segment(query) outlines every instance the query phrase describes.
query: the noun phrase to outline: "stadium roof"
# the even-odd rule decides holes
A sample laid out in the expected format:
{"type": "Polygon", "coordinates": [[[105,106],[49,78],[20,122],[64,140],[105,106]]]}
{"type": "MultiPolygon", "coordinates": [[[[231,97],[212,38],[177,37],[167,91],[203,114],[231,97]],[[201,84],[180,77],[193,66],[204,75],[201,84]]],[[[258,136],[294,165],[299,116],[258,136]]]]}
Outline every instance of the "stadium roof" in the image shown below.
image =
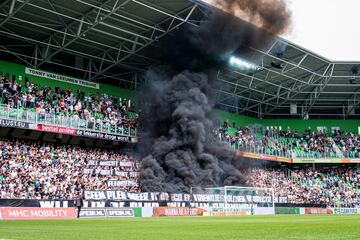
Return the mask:
{"type": "MultiPolygon", "coordinates": [[[[107,82],[135,90],[141,82],[141,73],[149,66],[158,61],[146,49],[156,46],[160,39],[183,25],[198,25],[200,21],[205,18],[207,5],[187,0],[158,0],[154,1],[136,0],[64,0],[60,1],[48,0],[5,0],[0,5],[0,59],[16,58],[27,65],[66,73],[87,79],[102,82],[107,82]]],[[[260,59],[259,70],[253,73],[246,73],[224,66],[217,70],[216,98],[218,107],[234,112],[265,118],[274,117],[314,118],[318,117],[341,118],[356,118],[360,116],[360,77],[357,70],[360,62],[334,62],[278,37],[275,43],[263,49],[252,48],[252,57],[246,60],[260,59]],[[290,105],[296,106],[296,114],[290,114],[290,105]],[[279,54],[280,47],[285,49],[279,54]]]]}

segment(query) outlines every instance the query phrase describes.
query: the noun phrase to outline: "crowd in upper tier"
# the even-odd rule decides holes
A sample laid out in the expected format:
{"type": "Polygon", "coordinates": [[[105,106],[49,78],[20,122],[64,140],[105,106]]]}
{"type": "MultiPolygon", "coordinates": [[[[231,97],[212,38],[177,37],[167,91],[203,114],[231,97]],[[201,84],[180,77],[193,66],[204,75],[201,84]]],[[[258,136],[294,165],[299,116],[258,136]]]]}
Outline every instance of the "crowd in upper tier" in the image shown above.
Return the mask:
{"type": "Polygon", "coordinates": [[[343,132],[338,129],[326,134],[322,130],[313,131],[306,129],[301,133],[296,130],[290,130],[282,131],[274,128],[270,128],[260,131],[255,131],[248,128],[229,128],[227,124],[223,124],[215,133],[219,140],[226,141],[233,147],[242,151],[246,151],[264,154],[296,158],[342,158],[346,157],[353,158],[360,158],[360,137],[350,132],[343,132]]]}
{"type": "Polygon", "coordinates": [[[93,124],[98,123],[110,124],[120,126],[127,126],[136,127],[136,119],[129,119],[129,111],[133,111],[133,105],[130,99],[110,96],[107,94],[85,94],[80,88],[75,92],[69,89],[62,89],[58,87],[52,88],[31,83],[27,78],[22,85],[14,80],[10,80],[4,75],[0,77],[0,102],[7,105],[11,108],[29,109],[38,113],[42,116],[46,114],[51,114],[63,116],[70,116],[74,122],[79,119],[86,120],[93,124]]]}
{"type": "Polygon", "coordinates": [[[333,207],[352,207],[360,205],[360,168],[317,169],[307,168],[295,170],[288,170],[288,172],[278,169],[255,168],[250,170],[247,175],[248,179],[248,185],[251,186],[265,188],[273,188],[276,196],[288,196],[288,203],[303,204],[320,204],[333,207]]]}
{"type": "Polygon", "coordinates": [[[345,133],[339,130],[338,130],[334,132],[333,137],[333,138],[335,142],[339,148],[344,154],[345,157],[356,158],[360,158],[360,136],[356,136],[354,133],[350,132],[345,132],[345,133]]]}
{"type": "Polygon", "coordinates": [[[27,141],[0,139],[0,198],[22,198],[45,199],[72,199],[79,190],[99,190],[116,189],[126,191],[135,192],[139,191],[139,174],[140,164],[132,157],[115,150],[108,150],[92,148],[83,148],[75,146],[57,145],[49,143],[31,142],[27,141]]]}

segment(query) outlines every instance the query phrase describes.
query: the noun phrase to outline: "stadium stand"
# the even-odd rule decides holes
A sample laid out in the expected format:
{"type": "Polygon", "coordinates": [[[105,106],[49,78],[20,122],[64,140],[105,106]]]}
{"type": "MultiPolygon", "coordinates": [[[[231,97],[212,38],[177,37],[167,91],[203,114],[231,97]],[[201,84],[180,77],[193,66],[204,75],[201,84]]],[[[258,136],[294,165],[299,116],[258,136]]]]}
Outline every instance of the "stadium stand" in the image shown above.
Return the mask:
{"type": "Polygon", "coordinates": [[[292,158],[342,158],[346,157],[351,158],[360,158],[360,137],[351,132],[342,132],[340,129],[326,134],[321,131],[312,131],[305,129],[302,133],[296,130],[278,131],[272,128],[266,129],[254,130],[250,128],[230,128],[224,124],[216,132],[218,138],[229,143],[234,148],[242,151],[246,151],[277,156],[284,156],[292,158]]]}
{"type": "MultiPolygon", "coordinates": [[[[86,148],[68,145],[61,145],[39,141],[35,142],[2,138],[0,142],[0,198],[39,199],[73,199],[79,189],[88,190],[117,190],[129,192],[141,192],[139,175],[140,165],[134,158],[115,150],[86,148]]],[[[31,112],[35,114],[40,122],[46,123],[48,116],[67,117],[72,122],[80,122],[90,129],[102,129],[102,126],[115,125],[120,128],[126,126],[136,127],[136,117],[133,113],[134,105],[131,100],[104,93],[98,93],[69,89],[55,85],[49,86],[39,83],[28,78],[23,81],[9,80],[5,75],[0,78],[1,106],[0,116],[7,117],[13,115],[20,118],[27,112],[31,112]]],[[[340,130],[336,130],[329,134],[320,130],[312,131],[306,129],[302,132],[293,128],[286,131],[270,126],[235,123],[238,127],[226,120],[214,133],[217,138],[223,141],[227,141],[234,149],[263,154],[293,158],[336,158],[347,157],[356,158],[360,157],[360,138],[352,132],[344,132],[340,130]]],[[[298,204],[314,204],[330,206],[352,207],[360,204],[356,201],[360,195],[360,173],[356,168],[318,169],[309,168],[295,169],[291,170],[278,168],[253,168],[247,172],[248,186],[274,188],[276,196],[287,196],[289,203],[298,204]]],[[[67,125],[64,121],[58,123],[67,125]]]]}
{"type": "Polygon", "coordinates": [[[301,204],[320,204],[332,207],[350,207],[359,206],[359,202],[357,200],[360,196],[360,172],[358,168],[318,168],[320,169],[307,168],[288,170],[257,168],[249,170],[248,177],[248,184],[251,186],[255,186],[264,188],[268,188],[272,187],[275,191],[275,194],[279,196],[288,196],[288,203],[301,204]]]}
{"type": "Polygon", "coordinates": [[[39,142],[31,142],[18,140],[0,139],[0,198],[39,199],[73,199],[77,191],[81,189],[92,190],[108,190],[116,188],[118,190],[134,192],[139,191],[139,173],[140,164],[132,157],[115,150],[108,150],[92,148],[84,148],[75,146],[63,145],[57,145],[49,143],[39,142]]]}
{"type": "Polygon", "coordinates": [[[87,94],[83,91],[79,89],[75,92],[70,89],[63,89],[57,86],[53,88],[46,86],[33,83],[27,78],[23,85],[14,80],[10,80],[3,74],[0,79],[1,107],[1,114],[18,119],[24,118],[28,120],[32,118],[40,122],[49,123],[74,127],[79,127],[101,131],[108,131],[112,133],[123,134],[136,134],[137,120],[137,115],[132,113],[134,110],[133,102],[129,99],[112,96],[104,93],[100,94],[87,94]]]}

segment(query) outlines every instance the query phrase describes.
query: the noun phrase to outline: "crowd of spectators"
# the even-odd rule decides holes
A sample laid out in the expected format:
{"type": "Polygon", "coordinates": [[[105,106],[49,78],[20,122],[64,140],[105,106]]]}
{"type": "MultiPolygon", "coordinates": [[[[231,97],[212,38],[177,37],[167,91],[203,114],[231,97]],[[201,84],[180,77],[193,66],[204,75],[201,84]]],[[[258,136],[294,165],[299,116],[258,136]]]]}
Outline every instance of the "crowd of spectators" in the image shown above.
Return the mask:
{"type": "Polygon", "coordinates": [[[0,77],[0,92],[1,102],[7,105],[10,109],[14,108],[27,109],[34,111],[42,118],[46,114],[50,114],[60,116],[70,116],[74,122],[80,119],[85,120],[94,126],[97,123],[102,123],[108,125],[127,126],[136,127],[136,119],[129,119],[129,112],[133,110],[133,105],[130,99],[110,96],[107,94],[85,94],[80,88],[75,92],[69,89],[62,89],[58,87],[52,88],[32,83],[26,78],[23,85],[14,80],[10,80],[4,75],[0,77]]]}
{"type": "Polygon", "coordinates": [[[76,194],[79,190],[103,190],[114,189],[133,192],[139,191],[139,175],[140,163],[132,157],[115,150],[105,150],[93,148],[83,148],[75,146],[61,145],[57,145],[49,143],[31,142],[27,141],[0,139],[0,198],[22,198],[45,199],[73,199],[76,194]],[[116,166],[104,166],[95,162],[104,162],[109,160],[119,162],[116,166]],[[118,181],[120,185],[110,185],[106,184],[111,180],[118,181]]]}
{"type": "MultiPolygon", "coordinates": [[[[33,142],[18,140],[0,139],[0,198],[41,199],[73,199],[79,191],[88,190],[119,190],[131,192],[140,192],[139,178],[140,162],[133,157],[116,150],[89,148],[40,142],[33,142]]],[[[300,204],[320,204],[331,206],[352,207],[360,204],[360,170],[356,168],[336,168],[320,169],[306,168],[289,170],[266,168],[251,168],[246,174],[247,182],[249,186],[274,189],[276,196],[287,197],[289,203],[300,204]]]]}
{"type": "Polygon", "coordinates": [[[279,169],[253,168],[247,174],[247,182],[249,186],[265,188],[273,188],[276,196],[283,196],[288,197],[288,202],[296,204],[320,204],[332,207],[352,207],[360,205],[360,170],[356,168],[318,169],[307,168],[287,171],[279,169]]]}
{"type": "MultiPolygon", "coordinates": [[[[228,142],[232,147],[241,151],[248,151],[257,153],[288,157],[315,157],[319,158],[326,157],[337,157],[336,146],[336,141],[322,132],[321,130],[317,131],[311,131],[306,129],[302,134],[295,130],[289,131],[291,130],[283,131],[272,127],[265,130],[259,131],[250,130],[249,128],[232,128],[225,122],[216,132],[219,140],[228,142]]],[[[360,138],[352,136],[353,137],[339,138],[338,140],[338,144],[342,145],[344,151],[356,151],[360,158],[360,138]]]]}
{"type": "Polygon", "coordinates": [[[301,135],[296,131],[279,131],[278,136],[275,138],[278,140],[282,140],[279,138],[287,139],[291,139],[291,141],[278,141],[283,143],[282,146],[288,150],[298,150],[299,156],[303,152],[305,156],[318,157],[318,158],[336,156],[335,144],[322,130],[313,131],[306,129],[301,135]]]}
{"type": "Polygon", "coordinates": [[[215,133],[218,137],[219,140],[228,142],[232,146],[239,146],[237,147],[246,146],[253,146],[258,143],[257,139],[255,137],[250,131],[248,128],[240,128],[235,130],[237,131],[233,134],[229,133],[226,128],[219,128],[215,133]]]}
{"type": "Polygon", "coordinates": [[[345,157],[358,158],[360,158],[360,136],[356,136],[355,134],[351,132],[347,132],[345,133],[339,130],[338,130],[333,133],[333,138],[335,142],[343,153],[345,157]]]}

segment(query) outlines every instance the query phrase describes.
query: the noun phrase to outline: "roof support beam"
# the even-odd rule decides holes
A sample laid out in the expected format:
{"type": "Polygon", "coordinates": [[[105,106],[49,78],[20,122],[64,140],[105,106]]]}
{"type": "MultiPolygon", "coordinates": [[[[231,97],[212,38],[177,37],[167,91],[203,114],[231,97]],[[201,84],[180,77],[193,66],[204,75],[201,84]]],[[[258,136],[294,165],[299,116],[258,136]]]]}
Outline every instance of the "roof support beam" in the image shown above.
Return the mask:
{"type": "MultiPolygon", "coordinates": [[[[28,21],[20,18],[14,17],[13,16],[12,21],[16,21],[16,25],[19,22],[24,23],[41,28],[42,29],[54,32],[55,33],[63,34],[64,35],[63,40],[64,42],[67,37],[72,37],[74,38],[79,35],[77,35],[69,32],[65,28],[64,32],[38,23],[28,21]]],[[[79,36],[81,37],[78,38],[86,42],[90,43],[90,45],[85,45],[87,46],[89,46],[95,49],[100,49],[91,45],[92,44],[97,45],[103,47],[114,50],[114,51],[118,51],[118,48],[92,40],[79,36]]],[[[130,51],[128,51],[125,49],[121,50],[128,53],[130,53],[130,51]]],[[[31,30],[31,29],[23,25],[23,27],[28,29],[31,30]]],[[[140,56],[140,57],[144,58],[148,58],[146,56],[140,56]]],[[[63,44],[59,44],[59,48],[60,47],[64,44],[62,43],[63,44]]],[[[0,17],[4,15],[0,13],[0,17]]],[[[81,43],[80,45],[84,45],[85,46],[84,44],[81,43]]],[[[154,59],[150,59],[149,57],[149,60],[153,60],[154,59]]]]}
{"type": "Polygon", "coordinates": [[[7,15],[11,16],[13,12],[15,6],[16,0],[12,0],[11,3],[9,10],[9,14],[7,15]]]}
{"type": "MultiPolygon", "coordinates": [[[[275,107],[267,111],[264,115],[269,112],[273,111],[278,108],[277,107],[282,105],[288,101],[289,100],[291,100],[290,92],[288,91],[284,91],[280,93],[278,94],[280,95],[266,99],[263,103],[267,103],[277,99],[280,96],[287,96],[285,100],[281,103],[277,105],[275,105],[275,107]]],[[[295,90],[296,88],[297,90],[297,91],[293,96],[299,95],[298,94],[302,91],[300,90],[305,89],[309,87],[310,82],[315,76],[316,75],[311,75],[308,82],[301,85],[300,85],[295,82],[292,88],[295,90]]],[[[249,108],[254,108],[260,105],[262,103],[256,103],[258,104],[253,105],[248,108],[243,110],[243,112],[248,111],[249,108]]]]}
{"type": "MultiPolygon", "coordinates": [[[[35,67],[37,67],[35,65],[26,60],[34,60],[35,58],[34,56],[26,55],[22,52],[23,53],[17,52],[11,51],[11,50],[1,45],[0,46],[0,52],[9,53],[7,54],[12,54],[23,61],[30,66],[35,67]]],[[[56,62],[49,61],[48,63],[70,69],[78,71],[85,72],[85,73],[89,70],[87,69],[79,68],[71,65],[69,64],[63,64],[56,62]]],[[[120,82],[129,84],[133,84],[133,82],[129,80],[122,78],[120,78],[115,75],[114,76],[112,75],[103,74],[102,77],[110,79],[113,79],[120,82]]],[[[88,60],[92,60],[93,62],[93,58],[88,60]]]]}
{"type": "MultiPolygon", "coordinates": [[[[80,36],[85,34],[96,27],[99,24],[104,21],[114,12],[115,12],[122,7],[127,4],[131,0],[127,0],[121,4],[117,6],[116,7],[117,1],[112,10],[112,11],[103,16],[98,20],[92,23],[92,25],[82,31],[79,32],[78,35],[65,43],[58,49],[54,52],[52,53],[40,62],[37,67],[41,66],[43,64],[49,60],[54,56],[60,52],[62,51],[71,44],[80,38],[80,36]]],[[[84,16],[83,16],[81,24],[84,20],[84,16]]]]}
{"type": "Polygon", "coordinates": [[[0,27],[1,27],[6,24],[9,19],[10,19],[18,12],[30,2],[30,0],[25,0],[19,7],[15,8],[15,6],[16,0],[12,0],[11,5],[10,7],[8,16],[1,22],[0,23],[0,27]]]}
{"type": "MultiPolygon", "coordinates": [[[[135,54],[144,48],[150,45],[155,41],[164,36],[168,33],[177,28],[188,21],[192,15],[195,10],[198,6],[196,3],[195,5],[194,5],[179,12],[179,14],[184,13],[186,13],[186,18],[182,19],[181,17],[181,23],[174,24],[174,19],[179,19],[179,18],[175,16],[171,16],[163,21],[163,23],[170,20],[171,21],[167,29],[167,31],[157,36],[154,36],[152,40],[147,42],[145,45],[139,47],[135,45],[132,45],[131,49],[131,53],[125,55],[116,60],[116,62],[102,69],[100,68],[99,72],[94,75],[95,80],[97,76],[111,69],[117,65],[118,64],[123,62],[134,54],[135,54]]],[[[121,49],[126,46],[122,43],[119,45],[119,49],[121,49]]],[[[108,50],[104,51],[107,52],[108,50]]]]}
{"type": "MultiPolygon", "coordinates": [[[[53,44],[49,42],[44,42],[37,40],[28,38],[20,35],[7,32],[0,30],[0,34],[8,35],[9,36],[38,44],[43,46],[46,47],[45,54],[41,54],[43,60],[45,59],[49,49],[52,48],[59,49],[62,47],[58,44],[53,44]]],[[[114,63],[114,60],[112,60],[108,58],[104,58],[95,56],[74,50],[73,49],[63,48],[62,51],[65,52],[77,55],[80,55],[100,61],[105,61],[109,63],[114,63]]],[[[143,70],[137,67],[128,65],[123,63],[119,63],[119,65],[126,67],[126,68],[140,71],[143,70]]]]}
{"type": "MultiPolygon", "coordinates": [[[[162,32],[165,32],[165,30],[160,28],[157,26],[153,26],[137,20],[127,17],[122,14],[121,14],[114,12],[113,15],[117,17],[121,18],[134,23],[138,25],[133,25],[136,26],[140,25],[147,28],[151,28],[154,30],[162,32]]],[[[77,0],[77,2],[80,2],[86,5],[90,6],[95,9],[101,10],[105,12],[110,12],[111,10],[103,8],[100,7],[92,4],[87,1],[77,0]]]]}
{"type": "Polygon", "coordinates": [[[345,113],[345,118],[347,118],[351,113],[354,109],[360,105],[360,89],[358,89],[356,93],[355,93],[350,97],[348,101],[349,105],[351,103],[350,107],[349,107],[345,113]]]}
{"type": "Polygon", "coordinates": [[[312,93],[309,95],[309,99],[306,103],[305,109],[303,111],[302,116],[303,118],[308,115],[309,112],[316,102],[321,94],[324,90],[328,83],[332,77],[334,70],[334,64],[331,65],[330,71],[327,77],[321,79],[320,83],[321,85],[314,88],[312,93]]]}
{"type": "Polygon", "coordinates": [[[6,46],[0,45],[0,51],[4,50],[2,51],[9,53],[13,55],[22,61],[27,65],[31,66],[35,66],[28,61],[24,57],[19,55],[5,47],[6,46]]]}

